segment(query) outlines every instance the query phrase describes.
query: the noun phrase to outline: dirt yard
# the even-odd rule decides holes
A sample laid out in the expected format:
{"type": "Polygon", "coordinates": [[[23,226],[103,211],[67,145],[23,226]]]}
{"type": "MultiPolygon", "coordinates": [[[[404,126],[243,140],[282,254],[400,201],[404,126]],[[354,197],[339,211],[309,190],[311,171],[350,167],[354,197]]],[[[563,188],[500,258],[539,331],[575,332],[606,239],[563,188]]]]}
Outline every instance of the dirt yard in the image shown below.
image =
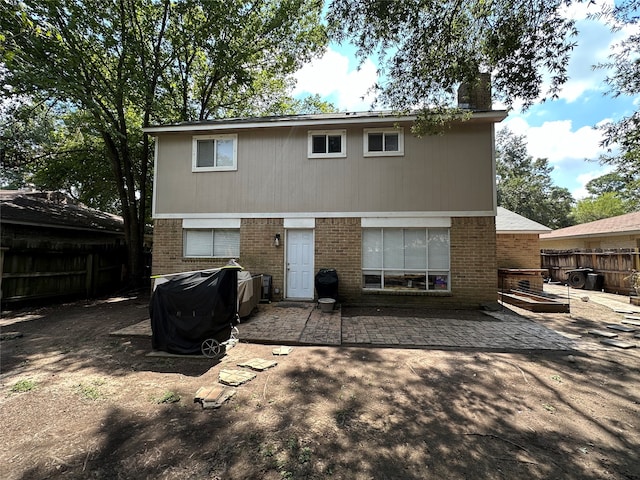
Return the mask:
{"type": "Polygon", "coordinates": [[[1,341],[0,423],[1,427],[0,476],[4,479],[463,479],[640,479],[640,351],[605,348],[585,331],[623,318],[609,309],[587,301],[574,304],[572,314],[535,315],[537,321],[566,335],[580,335],[580,349],[572,352],[535,352],[508,353],[460,350],[297,347],[287,356],[273,357],[273,346],[238,344],[218,364],[208,359],[146,357],[151,348],[150,339],[112,337],[109,333],[147,318],[147,299],[118,299],[89,303],[77,303],[30,311],[4,312],[2,333],[21,332],[23,337],[1,341]],[[220,369],[238,368],[236,363],[256,357],[276,360],[279,364],[236,389],[236,394],[217,410],[203,409],[193,398],[198,388],[217,385],[220,369]]]}

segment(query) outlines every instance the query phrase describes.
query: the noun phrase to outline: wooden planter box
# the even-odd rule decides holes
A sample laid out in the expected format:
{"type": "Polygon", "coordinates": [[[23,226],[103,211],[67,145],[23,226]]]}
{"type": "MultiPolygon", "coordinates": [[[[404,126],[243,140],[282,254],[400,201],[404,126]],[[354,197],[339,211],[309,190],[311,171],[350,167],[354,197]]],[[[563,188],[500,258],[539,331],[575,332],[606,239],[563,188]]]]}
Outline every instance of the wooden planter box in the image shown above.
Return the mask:
{"type": "Polygon", "coordinates": [[[557,301],[549,298],[537,295],[531,293],[527,293],[515,290],[511,290],[510,292],[498,292],[499,298],[503,303],[507,303],[533,312],[550,313],[570,313],[569,304],[566,302],[557,301]]]}

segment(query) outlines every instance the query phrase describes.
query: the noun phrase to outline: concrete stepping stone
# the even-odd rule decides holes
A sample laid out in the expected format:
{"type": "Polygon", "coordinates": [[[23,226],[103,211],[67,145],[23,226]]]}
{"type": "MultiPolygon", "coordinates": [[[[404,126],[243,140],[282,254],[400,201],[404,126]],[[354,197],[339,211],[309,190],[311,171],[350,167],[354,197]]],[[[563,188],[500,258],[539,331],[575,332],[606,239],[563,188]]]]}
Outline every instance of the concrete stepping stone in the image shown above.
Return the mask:
{"type": "Polygon", "coordinates": [[[619,348],[626,349],[635,348],[635,345],[630,343],[618,340],[608,339],[604,339],[606,340],[601,340],[600,343],[607,345],[613,346],[619,348]]]}
{"type": "Polygon", "coordinates": [[[230,398],[236,394],[236,390],[231,388],[217,385],[210,387],[203,387],[199,388],[195,395],[194,402],[201,403],[203,409],[215,409],[219,408],[230,398]]]}
{"type": "Polygon", "coordinates": [[[636,326],[640,326],[640,317],[632,316],[625,316],[625,319],[621,321],[624,324],[628,324],[636,326]]]}
{"type": "Polygon", "coordinates": [[[219,379],[220,383],[227,385],[234,386],[238,386],[251,380],[255,378],[256,374],[252,372],[244,370],[221,370],[219,374],[219,379]]]}
{"type": "Polygon", "coordinates": [[[588,333],[594,335],[602,337],[610,338],[616,338],[618,335],[614,333],[604,331],[600,330],[589,330],[588,333]]]}
{"type": "Polygon", "coordinates": [[[272,354],[278,356],[283,356],[287,355],[292,352],[292,347],[288,346],[281,346],[273,349],[272,354]]]}
{"type": "Polygon", "coordinates": [[[637,330],[634,328],[616,324],[609,324],[608,323],[607,328],[627,333],[634,332],[637,330]]]}
{"type": "Polygon", "coordinates": [[[272,360],[267,360],[259,358],[255,358],[238,364],[238,366],[243,367],[247,367],[253,370],[262,371],[274,367],[278,363],[272,360]]]}

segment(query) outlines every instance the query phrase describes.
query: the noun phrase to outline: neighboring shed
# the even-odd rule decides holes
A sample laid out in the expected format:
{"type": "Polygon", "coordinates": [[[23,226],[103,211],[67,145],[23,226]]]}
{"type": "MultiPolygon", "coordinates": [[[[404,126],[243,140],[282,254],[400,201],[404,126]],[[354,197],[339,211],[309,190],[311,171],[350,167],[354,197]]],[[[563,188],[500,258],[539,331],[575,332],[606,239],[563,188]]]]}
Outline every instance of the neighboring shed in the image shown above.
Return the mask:
{"type": "Polygon", "coordinates": [[[123,221],[120,217],[90,208],[59,192],[0,191],[0,222],[1,226],[0,261],[2,303],[53,297],[92,296],[113,291],[121,286],[123,265],[127,264],[123,221]]]}
{"type": "Polygon", "coordinates": [[[496,252],[499,275],[499,285],[502,291],[513,289],[527,289],[537,291],[542,291],[543,281],[543,274],[547,271],[540,268],[540,245],[539,238],[540,234],[551,232],[550,228],[529,219],[502,207],[497,207],[496,224],[496,252]]]}
{"type": "Polygon", "coordinates": [[[640,211],[564,228],[539,236],[542,250],[542,266],[549,269],[552,280],[567,281],[567,273],[575,269],[590,269],[599,276],[602,282],[592,282],[596,288],[615,293],[628,294],[632,292],[629,278],[632,270],[640,270],[640,211]]]}
{"type": "Polygon", "coordinates": [[[562,250],[579,249],[631,249],[640,248],[640,211],[627,214],[563,228],[544,234],[540,236],[541,248],[546,249],[562,250]]]}

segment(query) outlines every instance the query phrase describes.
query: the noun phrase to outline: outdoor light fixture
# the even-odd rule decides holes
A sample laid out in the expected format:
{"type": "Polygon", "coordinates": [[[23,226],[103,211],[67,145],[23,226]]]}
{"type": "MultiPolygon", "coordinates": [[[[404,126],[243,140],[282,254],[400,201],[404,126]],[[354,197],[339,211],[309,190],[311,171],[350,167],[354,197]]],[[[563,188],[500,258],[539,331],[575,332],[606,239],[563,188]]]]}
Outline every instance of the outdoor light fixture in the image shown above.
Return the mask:
{"type": "Polygon", "coordinates": [[[280,246],[280,238],[281,238],[279,233],[276,233],[274,237],[274,246],[276,247],[280,246]]]}

